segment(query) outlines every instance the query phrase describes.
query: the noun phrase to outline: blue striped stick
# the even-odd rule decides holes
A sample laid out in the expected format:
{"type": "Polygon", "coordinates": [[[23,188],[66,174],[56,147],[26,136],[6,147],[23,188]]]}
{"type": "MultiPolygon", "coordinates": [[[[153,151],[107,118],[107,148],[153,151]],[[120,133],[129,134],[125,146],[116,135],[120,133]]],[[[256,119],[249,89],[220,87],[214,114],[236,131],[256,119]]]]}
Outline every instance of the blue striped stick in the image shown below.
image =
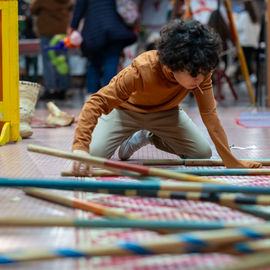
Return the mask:
{"type": "Polygon", "coordinates": [[[182,191],[209,192],[219,192],[239,193],[262,194],[270,194],[270,187],[245,186],[229,185],[224,185],[205,183],[193,183],[181,182],[161,181],[157,182],[153,181],[146,181],[133,183],[99,182],[80,182],[71,180],[67,181],[68,180],[48,179],[20,179],[4,178],[0,178],[0,187],[36,187],[52,189],[71,190],[79,190],[83,191],[94,192],[100,189],[144,190],[153,190],[182,191]]]}
{"type": "Polygon", "coordinates": [[[4,178],[0,178],[0,186],[5,187],[37,187],[53,189],[73,190],[90,191],[95,191],[101,189],[111,189],[148,190],[146,189],[155,190],[180,191],[187,191],[210,192],[222,192],[241,193],[264,194],[270,194],[270,187],[260,187],[229,185],[224,185],[204,183],[193,183],[177,182],[161,181],[163,182],[148,181],[132,183],[102,182],[80,182],[71,180],[67,181],[66,180],[50,179],[22,179],[4,178]]]}
{"type": "Polygon", "coordinates": [[[74,249],[70,248],[62,249],[42,249],[26,250],[4,253],[0,253],[0,264],[14,263],[16,262],[44,260],[59,258],[77,258],[99,256],[119,256],[142,255],[167,254],[173,254],[186,253],[203,250],[212,250],[226,244],[231,244],[250,239],[261,239],[270,235],[270,224],[261,224],[259,225],[254,225],[251,227],[245,227],[234,229],[225,229],[209,231],[200,231],[189,233],[176,234],[167,236],[163,236],[158,239],[144,242],[120,242],[110,245],[85,248],[78,248],[74,249]]]}

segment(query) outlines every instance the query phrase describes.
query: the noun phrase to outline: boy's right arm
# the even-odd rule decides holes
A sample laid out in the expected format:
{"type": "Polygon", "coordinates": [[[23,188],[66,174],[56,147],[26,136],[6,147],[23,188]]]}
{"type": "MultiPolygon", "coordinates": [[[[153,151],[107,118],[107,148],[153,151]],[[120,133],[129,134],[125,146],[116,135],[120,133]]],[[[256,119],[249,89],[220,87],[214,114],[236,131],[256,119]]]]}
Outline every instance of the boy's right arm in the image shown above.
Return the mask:
{"type": "MultiPolygon", "coordinates": [[[[79,117],[77,127],[75,131],[72,149],[73,152],[79,150],[85,153],[89,153],[90,151],[89,147],[92,137],[92,133],[97,123],[99,117],[103,114],[108,114],[115,108],[119,107],[119,105],[127,100],[133,91],[135,91],[134,82],[138,77],[138,70],[134,67],[130,66],[120,72],[113,78],[109,84],[101,89],[96,93],[92,95],[90,99],[85,103],[79,117]]],[[[81,163],[74,162],[73,168],[73,172],[80,170],[85,170],[83,169],[81,163]]]]}
{"type": "MultiPolygon", "coordinates": [[[[74,175],[88,175],[90,178],[92,175],[92,166],[90,164],[81,162],[79,161],[74,161],[73,164],[72,171],[74,175]]],[[[89,155],[89,153],[85,151],[81,150],[74,150],[73,153],[76,154],[77,154],[83,157],[83,156],[88,157],[89,155]]]]}

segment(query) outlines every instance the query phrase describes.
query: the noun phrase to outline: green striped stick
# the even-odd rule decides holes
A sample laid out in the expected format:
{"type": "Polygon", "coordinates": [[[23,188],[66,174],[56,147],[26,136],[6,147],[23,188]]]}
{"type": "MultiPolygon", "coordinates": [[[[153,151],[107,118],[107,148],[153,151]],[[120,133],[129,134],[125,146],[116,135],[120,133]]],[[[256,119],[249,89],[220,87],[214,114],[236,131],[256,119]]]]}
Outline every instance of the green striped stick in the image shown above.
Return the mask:
{"type": "MultiPolygon", "coordinates": [[[[257,217],[258,217],[262,218],[266,220],[270,220],[270,212],[264,211],[264,210],[259,208],[259,207],[255,205],[251,205],[239,204],[240,205],[235,205],[234,208],[243,212],[248,213],[257,217]]],[[[229,205],[228,205],[229,207],[231,206],[229,205]]]]}
{"type": "Polygon", "coordinates": [[[0,227],[5,227],[9,226],[16,227],[50,227],[54,226],[69,227],[100,228],[135,228],[151,230],[214,230],[219,229],[241,227],[242,225],[241,223],[231,222],[225,222],[215,221],[211,222],[189,221],[172,221],[150,220],[141,220],[121,219],[117,218],[113,219],[99,219],[91,220],[81,219],[77,219],[66,217],[45,216],[39,217],[16,217],[0,217],[0,227]]]}
{"type": "Polygon", "coordinates": [[[130,176],[135,172],[144,175],[167,178],[177,180],[199,182],[203,182],[218,183],[219,181],[192,175],[174,172],[158,168],[153,168],[141,165],[138,165],[125,162],[106,159],[89,155],[88,157],[73,153],[56,149],[34,145],[28,145],[27,149],[30,151],[49,155],[67,159],[76,160],[81,162],[88,163],[95,166],[113,171],[122,175],[127,175],[126,171],[127,172],[132,172],[130,176]]]}
{"type": "MultiPolygon", "coordinates": [[[[224,166],[223,160],[219,159],[146,159],[144,160],[139,160],[140,163],[147,166],[164,165],[176,165],[195,166],[224,166]]],[[[255,161],[261,163],[265,166],[270,166],[270,159],[240,159],[242,160],[251,161],[255,161]]]]}
{"type": "Polygon", "coordinates": [[[156,190],[154,191],[162,190],[180,192],[185,191],[204,192],[219,193],[223,192],[234,193],[265,194],[270,194],[270,187],[245,186],[229,185],[222,185],[206,183],[188,183],[184,182],[162,181],[157,182],[153,181],[133,182],[124,182],[126,183],[97,181],[91,182],[79,182],[75,180],[42,179],[20,179],[4,178],[0,178],[0,187],[36,187],[52,189],[71,190],[79,190],[87,192],[87,191],[91,192],[101,189],[110,189],[133,190],[156,190]]]}
{"type": "MultiPolygon", "coordinates": [[[[168,171],[177,172],[179,173],[190,174],[201,176],[224,176],[245,175],[270,175],[270,169],[168,169],[168,171]]],[[[94,170],[92,171],[92,175],[93,177],[106,176],[116,176],[120,174],[118,174],[108,170],[94,170]]],[[[63,171],[62,173],[61,171],[61,176],[77,176],[86,177],[89,175],[76,175],[71,171],[63,171]]]]}
{"type": "Polygon", "coordinates": [[[167,254],[175,254],[186,253],[193,250],[193,248],[197,250],[206,250],[221,247],[219,246],[231,244],[250,239],[261,239],[270,236],[270,224],[260,224],[249,227],[243,227],[239,228],[201,231],[163,236],[158,239],[153,239],[149,241],[127,242],[118,242],[110,245],[80,248],[74,249],[70,248],[56,249],[44,249],[24,250],[6,253],[0,253],[0,264],[4,264],[11,263],[29,261],[46,260],[60,258],[75,258],[99,256],[119,256],[142,255],[167,254]]]}

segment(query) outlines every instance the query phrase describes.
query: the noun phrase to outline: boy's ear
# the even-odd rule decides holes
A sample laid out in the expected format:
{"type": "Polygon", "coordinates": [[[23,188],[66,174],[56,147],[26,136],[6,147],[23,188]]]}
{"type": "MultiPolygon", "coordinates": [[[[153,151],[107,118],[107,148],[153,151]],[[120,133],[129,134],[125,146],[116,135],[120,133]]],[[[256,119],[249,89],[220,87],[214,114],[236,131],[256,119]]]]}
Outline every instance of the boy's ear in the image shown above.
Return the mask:
{"type": "Polygon", "coordinates": [[[165,66],[165,68],[167,71],[168,72],[172,72],[172,71],[169,67],[165,66]]]}

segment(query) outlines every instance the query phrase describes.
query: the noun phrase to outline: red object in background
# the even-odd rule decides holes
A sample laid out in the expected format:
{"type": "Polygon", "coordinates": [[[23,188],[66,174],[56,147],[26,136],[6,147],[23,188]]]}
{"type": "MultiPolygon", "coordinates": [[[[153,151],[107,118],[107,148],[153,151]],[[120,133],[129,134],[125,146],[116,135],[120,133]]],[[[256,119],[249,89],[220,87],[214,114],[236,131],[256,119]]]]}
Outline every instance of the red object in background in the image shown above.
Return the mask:
{"type": "Polygon", "coordinates": [[[34,56],[39,54],[41,49],[41,47],[40,40],[38,39],[21,39],[23,40],[19,40],[19,54],[21,55],[25,55],[34,56]]]}

